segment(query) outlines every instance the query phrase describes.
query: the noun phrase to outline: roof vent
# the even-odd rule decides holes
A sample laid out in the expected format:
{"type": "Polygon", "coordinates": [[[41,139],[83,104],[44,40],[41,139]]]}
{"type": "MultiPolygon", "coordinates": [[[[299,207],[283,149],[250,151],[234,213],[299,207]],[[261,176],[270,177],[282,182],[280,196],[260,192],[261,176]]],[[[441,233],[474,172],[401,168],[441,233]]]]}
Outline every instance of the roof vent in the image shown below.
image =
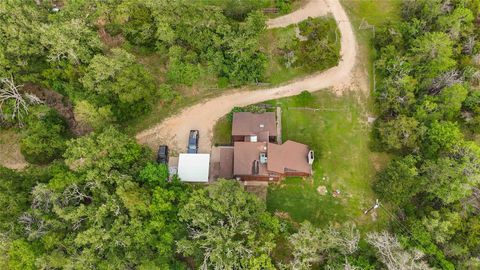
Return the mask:
{"type": "Polygon", "coordinates": [[[264,124],[260,124],[259,126],[260,128],[264,128],[265,127],[264,124]]]}
{"type": "Polygon", "coordinates": [[[266,155],[266,153],[262,153],[264,152],[260,153],[260,157],[259,160],[260,158],[260,163],[262,164],[266,164],[268,159],[266,155]]]}

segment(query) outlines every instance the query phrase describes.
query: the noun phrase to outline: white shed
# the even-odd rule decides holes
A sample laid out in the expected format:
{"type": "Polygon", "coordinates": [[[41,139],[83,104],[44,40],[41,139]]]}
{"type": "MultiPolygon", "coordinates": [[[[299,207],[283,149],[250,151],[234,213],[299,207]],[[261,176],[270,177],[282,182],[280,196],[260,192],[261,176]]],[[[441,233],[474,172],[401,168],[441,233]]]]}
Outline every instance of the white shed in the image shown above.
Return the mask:
{"type": "Polygon", "coordinates": [[[209,178],[209,172],[210,154],[179,154],[178,171],[178,175],[181,181],[188,182],[208,182],[209,178]]]}

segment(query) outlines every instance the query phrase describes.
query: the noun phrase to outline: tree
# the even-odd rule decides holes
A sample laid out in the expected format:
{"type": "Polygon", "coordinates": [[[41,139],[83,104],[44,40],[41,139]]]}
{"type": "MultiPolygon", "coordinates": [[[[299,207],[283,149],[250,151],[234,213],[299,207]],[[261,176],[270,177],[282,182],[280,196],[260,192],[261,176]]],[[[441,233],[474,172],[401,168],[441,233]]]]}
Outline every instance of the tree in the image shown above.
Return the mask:
{"type": "Polygon", "coordinates": [[[426,133],[424,137],[424,144],[423,148],[426,156],[430,157],[434,157],[443,152],[449,151],[457,144],[463,140],[463,135],[456,124],[451,122],[438,122],[436,121],[431,124],[426,133]]]}
{"type": "Polygon", "coordinates": [[[308,38],[306,41],[300,42],[299,47],[298,56],[299,62],[301,62],[303,67],[309,70],[317,70],[336,65],[340,58],[340,37],[337,29],[335,20],[331,17],[327,17],[323,18],[316,18],[314,19],[310,18],[304,21],[299,24],[300,34],[308,38]]]}
{"type": "Polygon", "coordinates": [[[373,246],[377,251],[378,259],[390,270],[423,270],[432,269],[421,259],[425,256],[420,251],[416,250],[411,251],[409,250],[405,250],[400,244],[396,237],[385,231],[381,232],[382,233],[372,232],[367,234],[367,242],[373,246]]]}
{"type": "Polygon", "coordinates": [[[293,269],[311,269],[312,265],[323,261],[324,260],[330,261],[338,254],[345,256],[354,253],[358,248],[358,243],[360,239],[360,235],[354,223],[345,223],[340,228],[336,228],[331,225],[326,229],[315,228],[312,224],[307,221],[302,223],[300,229],[289,237],[289,243],[293,250],[293,259],[289,266],[293,269]]]}
{"type": "Polygon", "coordinates": [[[384,198],[398,205],[402,205],[407,202],[408,202],[411,197],[421,190],[418,188],[419,177],[418,179],[419,173],[416,164],[418,162],[418,158],[410,155],[402,158],[397,158],[388,164],[387,168],[377,175],[377,180],[374,187],[377,192],[384,198]]]}
{"type": "Polygon", "coordinates": [[[34,241],[38,255],[34,265],[39,268],[61,268],[82,269],[96,267],[100,269],[116,268],[161,269],[176,268],[180,266],[174,259],[174,243],[176,236],[180,234],[182,228],[178,218],[178,211],[188,196],[189,189],[177,181],[165,183],[161,186],[141,186],[138,180],[139,171],[150,171],[144,168],[151,155],[132,139],[112,128],[107,128],[100,134],[95,133],[70,141],[65,152],[66,163],[72,170],[65,166],[56,166],[51,170],[51,174],[46,183],[38,183],[31,191],[30,206],[19,216],[19,223],[29,241],[34,241]]]}
{"type": "Polygon", "coordinates": [[[188,236],[178,242],[178,251],[185,256],[195,256],[201,263],[201,269],[213,268],[218,269],[250,269],[251,263],[258,262],[261,258],[265,259],[275,246],[274,239],[279,230],[279,221],[264,210],[265,206],[255,195],[245,192],[237,181],[220,180],[204,189],[195,190],[179,213],[180,221],[186,223],[188,236]]]}
{"type": "Polygon", "coordinates": [[[480,159],[480,148],[472,143],[463,143],[454,147],[445,157],[441,157],[435,160],[427,160],[421,168],[421,173],[424,178],[424,189],[442,200],[446,203],[451,203],[457,201],[470,195],[473,187],[480,183],[480,168],[477,166],[480,159]]]}
{"type": "Polygon", "coordinates": [[[63,118],[56,113],[56,111],[43,107],[39,107],[34,114],[32,114],[27,122],[27,129],[23,132],[25,133],[20,143],[20,148],[23,155],[28,162],[36,164],[46,164],[56,159],[61,157],[65,149],[65,145],[67,137],[67,125],[63,118]]]}
{"type": "Polygon", "coordinates": [[[168,166],[164,164],[159,164],[149,163],[140,171],[139,175],[140,179],[148,184],[153,187],[158,186],[163,186],[168,180],[169,173],[168,168],[168,166]]]}
{"type": "Polygon", "coordinates": [[[102,133],[92,133],[86,136],[67,142],[67,148],[64,155],[65,163],[74,171],[83,173],[93,169],[99,169],[105,172],[112,170],[117,170],[125,173],[136,174],[146,164],[149,157],[149,151],[136,143],[133,139],[111,127],[107,127],[102,133]]]}
{"type": "Polygon", "coordinates": [[[380,142],[383,148],[388,151],[414,150],[418,148],[420,129],[418,121],[414,118],[401,115],[394,119],[387,121],[381,121],[378,125],[377,129],[380,137],[380,142]]]}
{"type": "Polygon", "coordinates": [[[116,121],[112,113],[110,105],[103,106],[98,108],[86,100],[81,100],[75,105],[74,110],[75,118],[84,130],[100,130],[106,126],[116,121]]]}
{"type": "Polygon", "coordinates": [[[156,97],[157,93],[155,84],[151,74],[146,71],[144,67],[136,62],[135,56],[121,49],[113,49],[110,57],[101,55],[97,55],[92,59],[85,76],[80,80],[90,96],[89,100],[96,105],[101,107],[109,105],[117,120],[125,120],[134,118],[148,111],[156,97]]]}
{"type": "Polygon", "coordinates": [[[453,53],[453,43],[449,36],[441,32],[433,32],[431,33],[427,33],[415,40],[411,49],[411,53],[414,65],[417,67],[416,69],[423,78],[432,79],[444,72],[454,67],[456,63],[454,59],[452,59],[453,53]]]}
{"type": "MultiPolygon", "coordinates": [[[[43,53],[43,48],[40,44],[39,22],[45,21],[46,15],[46,10],[38,8],[31,2],[20,5],[18,2],[10,1],[2,1],[0,4],[0,51],[3,55],[9,75],[24,70],[30,69],[30,66],[36,66],[36,61],[43,53]]],[[[3,76],[8,75],[3,73],[3,76]]]]}
{"type": "Polygon", "coordinates": [[[0,124],[5,125],[11,125],[17,123],[21,126],[24,124],[24,117],[28,115],[30,106],[40,104],[43,102],[34,95],[28,93],[23,95],[21,92],[22,85],[18,85],[14,82],[13,78],[0,78],[0,124]]]}
{"type": "MultiPolygon", "coordinates": [[[[416,100],[414,93],[416,89],[417,84],[416,80],[412,77],[407,75],[396,74],[392,75],[398,78],[394,80],[385,80],[378,88],[378,92],[376,92],[376,98],[378,102],[378,106],[381,111],[383,115],[395,116],[401,113],[407,113],[415,102],[416,100]],[[399,78],[397,76],[403,76],[399,78]]],[[[402,59],[398,59],[399,62],[402,63],[402,59]]],[[[404,71],[397,71],[400,72],[404,71]]]]}
{"type": "Polygon", "coordinates": [[[432,237],[436,243],[443,244],[447,243],[460,227],[462,220],[459,213],[450,212],[444,211],[441,212],[437,211],[432,211],[428,216],[422,219],[422,223],[426,229],[432,236],[432,237]]]}
{"type": "Polygon", "coordinates": [[[471,9],[459,7],[454,9],[451,13],[445,16],[441,16],[438,20],[438,25],[441,30],[449,34],[450,38],[457,39],[461,36],[465,36],[467,34],[471,34],[470,28],[474,27],[472,23],[474,19],[471,9]]]}
{"type": "Polygon", "coordinates": [[[444,88],[438,96],[437,98],[438,108],[442,117],[439,119],[452,120],[458,118],[463,103],[467,97],[468,91],[463,85],[459,84],[454,84],[454,85],[444,88]]]}
{"type": "Polygon", "coordinates": [[[48,50],[47,57],[48,61],[55,62],[66,60],[73,65],[86,64],[93,58],[94,54],[100,52],[102,48],[102,44],[96,32],[88,27],[84,20],[75,18],[67,21],[59,21],[49,24],[43,24],[40,29],[40,42],[44,48],[48,50]]]}
{"type": "Polygon", "coordinates": [[[155,32],[157,31],[152,14],[152,11],[148,3],[141,3],[137,1],[126,0],[128,1],[122,1],[115,9],[113,13],[114,23],[121,25],[121,29],[131,44],[146,46],[154,46],[155,40],[155,32]]]}
{"type": "Polygon", "coordinates": [[[8,253],[8,265],[9,269],[16,270],[31,269],[35,269],[35,254],[32,246],[28,243],[22,240],[14,240],[11,244],[8,253]]]}

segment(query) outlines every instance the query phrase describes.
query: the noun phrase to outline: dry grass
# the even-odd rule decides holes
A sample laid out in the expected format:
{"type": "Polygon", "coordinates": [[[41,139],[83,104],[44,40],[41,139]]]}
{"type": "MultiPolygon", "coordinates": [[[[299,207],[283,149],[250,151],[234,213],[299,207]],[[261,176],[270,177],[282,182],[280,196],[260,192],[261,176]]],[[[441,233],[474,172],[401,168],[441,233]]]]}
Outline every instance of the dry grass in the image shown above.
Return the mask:
{"type": "Polygon", "coordinates": [[[2,130],[0,133],[0,166],[2,166],[13,169],[23,169],[29,164],[25,160],[20,151],[20,136],[13,130],[2,130]]]}

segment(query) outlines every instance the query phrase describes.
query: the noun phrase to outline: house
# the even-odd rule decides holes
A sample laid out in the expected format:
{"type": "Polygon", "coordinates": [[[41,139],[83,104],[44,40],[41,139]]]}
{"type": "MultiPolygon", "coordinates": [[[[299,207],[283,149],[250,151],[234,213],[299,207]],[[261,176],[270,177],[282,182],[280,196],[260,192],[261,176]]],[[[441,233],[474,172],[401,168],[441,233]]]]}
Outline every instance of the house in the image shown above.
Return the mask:
{"type": "Polygon", "coordinates": [[[312,165],[313,159],[309,160],[309,155],[311,155],[311,151],[306,145],[292,141],[288,141],[280,145],[275,143],[265,142],[235,142],[233,149],[233,170],[232,174],[235,179],[242,181],[278,181],[288,176],[297,176],[302,177],[312,175],[312,165]]]}
{"type": "Polygon", "coordinates": [[[237,112],[233,114],[232,129],[232,142],[275,142],[277,135],[277,126],[275,114],[274,112],[267,112],[259,114],[255,113],[247,112],[237,112]]]}
{"type": "Polygon", "coordinates": [[[275,114],[271,113],[255,114],[254,113],[233,113],[232,134],[234,143],[233,147],[224,147],[220,149],[220,177],[225,178],[233,178],[242,181],[279,181],[285,177],[290,176],[296,176],[303,177],[312,175],[313,152],[307,145],[289,140],[282,144],[274,143],[277,133],[275,114]],[[264,133],[268,133],[268,135],[261,135],[264,133]]]}
{"type": "Polygon", "coordinates": [[[178,162],[178,175],[181,181],[186,182],[200,182],[207,183],[209,179],[210,159],[210,154],[180,154],[178,162]]]}

